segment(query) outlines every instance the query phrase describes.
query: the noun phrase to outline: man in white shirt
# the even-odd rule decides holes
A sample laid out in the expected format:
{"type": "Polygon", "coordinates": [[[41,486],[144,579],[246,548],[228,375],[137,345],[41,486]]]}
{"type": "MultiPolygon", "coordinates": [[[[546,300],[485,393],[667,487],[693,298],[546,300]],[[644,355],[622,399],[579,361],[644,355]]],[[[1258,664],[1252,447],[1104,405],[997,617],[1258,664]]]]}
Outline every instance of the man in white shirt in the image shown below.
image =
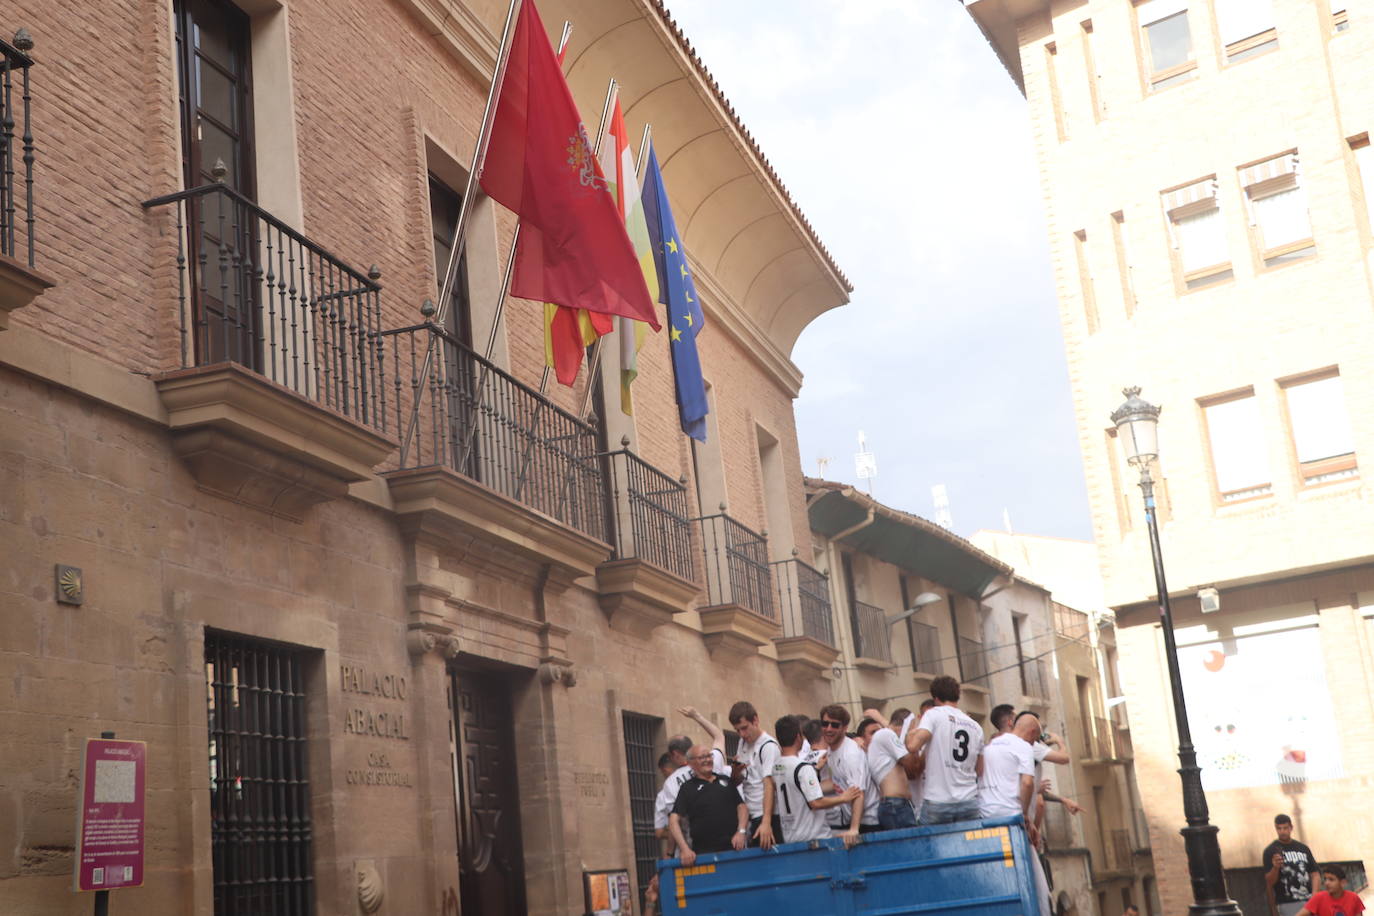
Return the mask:
{"type": "Polygon", "coordinates": [[[916,827],[916,815],[911,803],[909,782],[905,768],[900,765],[908,753],[899,735],[911,714],[909,709],[894,710],[891,722],[873,733],[866,751],[870,775],[880,797],[878,811],[879,827],[884,830],[916,827]]]}
{"type": "Polygon", "coordinates": [[[930,690],[936,704],[923,715],[917,727],[907,734],[907,751],[916,758],[925,752],[918,765],[925,779],[923,804],[918,821],[922,825],[942,824],[979,818],[977,780],[981,770],[981,753],[984,741],[983,729],[957,706],[961,691],[958,681],[948,675],[933,679],[930,690]]]}
{"type": "Polygon", "coordinates": [[[781,755],[774,766],[773,779],[779,801],[779,814],[783,836],[787,842],[806,842],[829,837],[831,833],[825,815],[827,809],[851,803],[860,796],[860,790],[854,786],[839,795],[824,796],[815,765],[801,760],[800,751],[803,741],[800,730],[800,719],[796,716],[785,716],[775,722],[775,734],[781,747],[781,755]]]}
{"type": "MultiPolygon", "coordinates": [[[[668,759],[678,767],[666,778],[656,797],[654,812],[654,827],[656,835],[665,842],[662,852],[664,858],[670,857],[673,850],[672,838],[668,829],[671,812],[682,785],[694,777],[694,769],[686,759],[694,742],[687,735],[676,735],[668,741],[668,759]]],[[[695,707],[679,707],[678,712],[694,721],[704,729],[711,738],[710,753],[713,771],[728,779],[732,773],[725,759],[725,736],[722,729],[699,713],[695,707]]]]}
{"type": "Polygon", "coordinates": [[[734,768],[733,778],[739,787],[740,794],[749,811],[750,825],[749,845],[768,849],[781,840],[781,825],[776,813],[776,792],[773,780],[773,770],[780,753],[777,741],[760,728],[758,712],[749,701],[739,701],[730,708],[729,721],[740,737],[736,758],[731,762],[734,768]]]}
{"type": "Polygon", "coordinates": [[[1036,796],[1035,761],[1031,744],[1039,739],[1041,726],[1034,713],[1023,712],[1015,719],[1011,732],[997,735],[983,751],[983,767],[978,784],[980,815],[985,818],[1023,816],[1032,848],[1031,861],[1036,880],[1038,903],[1042,916],[1050,916],[1048,887],[1038,856],[1034,852],[1039,843],[1038,831],[1034,823],[1034,804],[1036,796]]]}
{"type": "Polygon", "coordinates": [[[842,792],[851,787],[859,788],[862,796],[846,806],[837,806],[827,810],[827,819],[835,836],[842,836],[850,846],[860,833],[879,830],[877,815],[878,799],[871,780],[864,751],[846,732],[850,719],[847,709],[838,703],[823,708],[820,712],[823,741],[826,745],[828,778],[821,783],[827,794],[842,792]]]}

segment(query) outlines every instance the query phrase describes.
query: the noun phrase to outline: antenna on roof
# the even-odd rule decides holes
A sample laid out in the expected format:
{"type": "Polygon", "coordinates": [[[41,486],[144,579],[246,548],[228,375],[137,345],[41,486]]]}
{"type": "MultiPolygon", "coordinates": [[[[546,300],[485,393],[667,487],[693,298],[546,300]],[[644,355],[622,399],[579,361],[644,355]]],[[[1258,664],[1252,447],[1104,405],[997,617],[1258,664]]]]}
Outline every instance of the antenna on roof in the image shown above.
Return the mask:
{"type": "Polygon", "coordinates": [[[875,454],[868,450],[865,434],[861,429],[858,433],[858,442],[859,450],[855,455],[855,472],[858,479],[868,481],[868,490],[870,497],[873,493],[873,480],[878,474],[875,454]]]}
{"type": "Polygon", "coordinates": [[[818,477],[825,479],[827,469],[832,460],[831,458],[822,456],[817,458],[818,477]]]}
{"type": "Polygon", "coordinates": [[[932,486],[932,495],[934,503],[936,519],[936,523],[948,530],[952,530],[952,517],[947,489],[943,483],[932,486]]]}
{"type": "Polygon", "coordinates": [[[1003,512],[1003,522],[1006,532],[1010,534],[1015,532],[1014,531],[1008,507],[1004,507],[1003,512]]]}

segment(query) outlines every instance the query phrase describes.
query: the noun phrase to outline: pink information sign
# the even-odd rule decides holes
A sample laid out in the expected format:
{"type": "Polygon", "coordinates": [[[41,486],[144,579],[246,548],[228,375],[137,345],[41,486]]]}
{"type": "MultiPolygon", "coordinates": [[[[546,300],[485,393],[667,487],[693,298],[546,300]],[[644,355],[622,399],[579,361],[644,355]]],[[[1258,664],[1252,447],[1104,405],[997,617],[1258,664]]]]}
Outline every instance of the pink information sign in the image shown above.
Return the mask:
{"type": "Polygon", "coordinates": [[[95,891],[143,885],[144,860],[146,761],[145,742],[107,739],[86,739],[79,794],[80,802],[77,819],[77,847],[75,889],[79,891],[95,891]]]}

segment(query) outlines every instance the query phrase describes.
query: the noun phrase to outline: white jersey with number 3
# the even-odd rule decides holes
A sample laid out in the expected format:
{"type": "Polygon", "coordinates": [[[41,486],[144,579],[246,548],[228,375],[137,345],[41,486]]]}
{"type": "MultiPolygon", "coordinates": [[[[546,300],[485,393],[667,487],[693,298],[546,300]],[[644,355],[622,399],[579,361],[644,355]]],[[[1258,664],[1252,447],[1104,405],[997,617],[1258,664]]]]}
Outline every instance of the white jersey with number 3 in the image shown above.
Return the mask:
{"type": "Polygon", "coordinates": [[[776,792],[775,809],[781,820],[783,840],[788,843],[808,841],[830,837],[830,829],[823,810],[810,809],[809,801],[821,798],[823,794],[816,768],[795,756],[783,756],[776,761],[772,774],[776,792]]]}
{"type": "Polygon", "coordinates": [[[982,728],[964,712],[953,706],[937,706],[930,709],[923,715],[918,727],[932,733],[925,754],[925,770],[924,801],[938,803],[969,801],[977,797],[976,763],[985,742],[982,728]]]}

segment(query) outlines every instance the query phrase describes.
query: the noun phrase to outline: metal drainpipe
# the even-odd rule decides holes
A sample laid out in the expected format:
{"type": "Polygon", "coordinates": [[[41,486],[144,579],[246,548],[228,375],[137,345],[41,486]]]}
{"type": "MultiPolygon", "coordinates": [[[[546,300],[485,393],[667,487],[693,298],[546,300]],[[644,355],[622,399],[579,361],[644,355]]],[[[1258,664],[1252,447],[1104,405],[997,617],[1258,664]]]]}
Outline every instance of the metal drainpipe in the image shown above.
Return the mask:
{"type": "MultiPolygon", "coordinates": [[[[827,558],[831,574],[830,579],[832,591],[832,606],[837,607],[843,606],[848,610],[848,597],[838,582],[843,574],[843,564],[839,561],[838,541],[867,527],[874,522],[876,513],[874,507],[869,507],[864,520],[829,537],[827,543],[827,558]],[[841,589],[837,601],[835,593],[837,588],[841,589]]],[[[852,704],[856,707],[859,714],[853,717],[852,723],[856,724],[862,713],[862,700],[857,681],[857,676],[853,660],[857,655],[857,647],[850,620],[848,625],[845,629],[849,631],[849,650],[847,662],[844,666],[845,697],[839,701],[847,706],[852,704]]],[[[850,615],[846,613],[845,618],[849,619],[850,615]]]]}

